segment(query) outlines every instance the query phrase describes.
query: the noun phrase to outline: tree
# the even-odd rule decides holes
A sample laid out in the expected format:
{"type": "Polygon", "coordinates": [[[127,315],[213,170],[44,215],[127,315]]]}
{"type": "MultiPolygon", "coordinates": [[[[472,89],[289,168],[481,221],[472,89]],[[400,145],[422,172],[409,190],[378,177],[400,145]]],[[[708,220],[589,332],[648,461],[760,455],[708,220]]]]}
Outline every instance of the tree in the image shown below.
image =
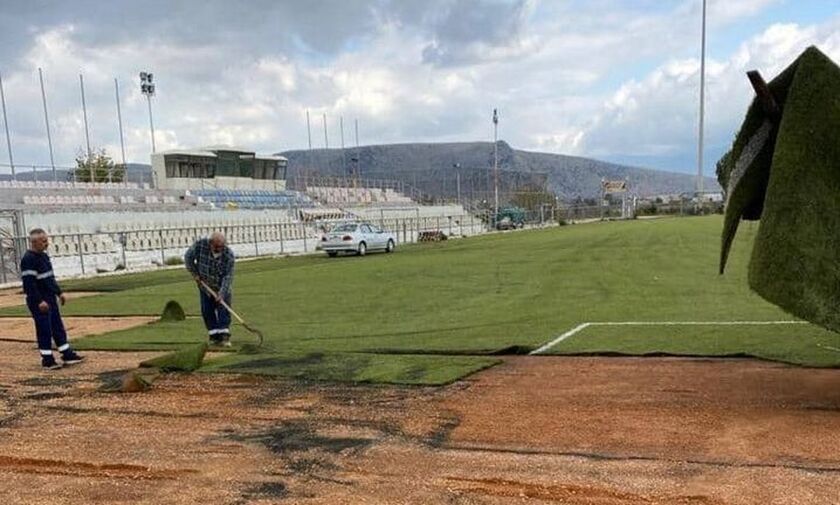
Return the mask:
{"type": "Polygon", "coordinates": [[[76,157],[76,167],[73,174],[74,180],[80,182],[123,182],[125,175],[125,166],[115,164],[104,148],[98,150],[94,150],[89,154],[80,149],[76,157]]]}

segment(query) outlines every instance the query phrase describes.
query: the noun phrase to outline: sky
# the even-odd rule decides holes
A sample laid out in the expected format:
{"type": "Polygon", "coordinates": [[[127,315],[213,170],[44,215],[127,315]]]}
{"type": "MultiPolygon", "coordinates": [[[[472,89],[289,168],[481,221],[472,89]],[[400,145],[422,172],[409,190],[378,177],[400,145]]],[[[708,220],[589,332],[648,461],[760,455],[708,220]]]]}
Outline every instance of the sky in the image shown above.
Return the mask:
{"type": "MultiPolygon", "coordinates": [[[[147,103],[139,88],[139,71],[153,72],[157,94],[152,100],[157,150],[219,144],[246,146],[264,154],[309,147],[305,111],[310,110],[312,147],[325,146],[323,118],[326,113],[329,146],[340,147],[343,116],[345,145],[355,145],[355,120],[361,145],[412,142],[493,141],[492,110],[499,109],[499,138],[520,149],[584,156],[664,170],[696,173],[700,67],[701,0],[262,0],[28,1],[0,0],[0,65],[15,165],[50,165],[38,71],[42,67],[56,165],[70,165],[86,143],[78,74],[83,74],[91,148],[103,148],[119,162],[121,158],[114,81],[119,81],[127,162],[148,163],[151,149],[147,103]]],[[[704,172],[712,176],[716,160],[727,150],[753,95],[744,72],[758,68],[768,81],[811,44],[840,62],[840,2],[833,0],[708,0],[704,172]]],[[[8,165],[8,150],[1,142],[0,163],[8,165]]]]}

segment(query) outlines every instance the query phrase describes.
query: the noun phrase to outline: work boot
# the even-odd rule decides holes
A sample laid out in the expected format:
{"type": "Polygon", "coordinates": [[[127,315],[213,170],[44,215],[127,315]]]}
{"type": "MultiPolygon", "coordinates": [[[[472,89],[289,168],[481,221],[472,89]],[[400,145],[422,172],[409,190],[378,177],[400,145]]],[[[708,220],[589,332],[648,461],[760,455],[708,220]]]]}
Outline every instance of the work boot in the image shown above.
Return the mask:
{"type": "Polygon", "coordinates": [[[71,349],[62,353],[62,361],[64,365],[72,365],[80,363],[84,360],[84,357],[79,355],[71,349]]]}
{"type": "Polygon", "coordinates": [[[213,335],[209,336],[209,342],[210,346],[220,347],[224,345],[223,340],[223,336],[218,334],[213,335]]]}
{"type": "Polygon", "coordinates": [[[231,347],[232,345],[230,341],[231,336],[229,332],[221,334],[222,340],[221,346],[225,347],[231,347]]]}
{"type": "Polygon", "coordinates": [[[53,370],[62,368],[61,364],[57,363],[54,356],[50,355],[46,356],[42,356],[42,368],[45,370],[53,370]]]}

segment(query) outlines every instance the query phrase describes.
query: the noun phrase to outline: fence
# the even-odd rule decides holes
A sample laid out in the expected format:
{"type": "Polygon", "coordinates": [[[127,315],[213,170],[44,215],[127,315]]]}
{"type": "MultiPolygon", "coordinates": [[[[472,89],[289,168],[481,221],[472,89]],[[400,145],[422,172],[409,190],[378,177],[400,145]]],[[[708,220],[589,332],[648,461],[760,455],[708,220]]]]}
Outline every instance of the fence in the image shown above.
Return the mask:
{"type": "MultiPolygon", "coordinates": [[[[94,233],[57,234],[51,236],[50,254],[56,275],[64,277],[81,275],[85,276],[119,270],[141,271],[180,262],[187,248],[196,240],[216,230],[224,232],[231,248],[238,257],[249,257],[314,253],[317,249],[323,233],[337,222],[348,222],[348,219],[307,224],[299,222],[285,222],[231,225],[222,225],[214,227],[180,227],[149,229],[135,229],[94,233]]],[[[383,218],[369,220],[395,235],[399,244],[416,243],[422,232],[439,231],[448,236],[471,236],[487,232],[486,220],[470,215],[451,216],[383,218]]],[[[17,255],[6,254],[0,257],[0,284],[12,283],[18,279],[16,270],[5,268],[6,264],[17,262],[17,255]]],[[[4,251],[26,251],[28,237],[12,236],[1,239],[0,254],[4,251]]]]}

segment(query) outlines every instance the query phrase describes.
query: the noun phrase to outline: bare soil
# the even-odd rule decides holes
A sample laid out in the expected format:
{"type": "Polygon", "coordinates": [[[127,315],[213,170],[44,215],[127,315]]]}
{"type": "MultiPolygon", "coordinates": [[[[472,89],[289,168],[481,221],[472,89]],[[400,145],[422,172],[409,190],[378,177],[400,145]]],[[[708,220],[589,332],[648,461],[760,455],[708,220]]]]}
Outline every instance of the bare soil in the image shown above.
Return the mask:
{"type": "MultiPolygon", "coordinates": [[[[65,328],[71,340],[81,337],[125,329],[149,323],[158,319],[157,317],[145,316],[134,316],[130,317],[63,317],[65,328]]],[[[1,317],[0,322],[0,340],[31,342],[34,346],[35,340],[35,332],[33,320],[28,317],[1,317]]]]}
{"type": "MultiPolygon", "coordinates": [[[[23,292],[17,288],[5,289],[0,290],[0,308],[19,306],[24,305],[25,301],[23,292]]],[[[68,300],[98,295],[101,293],[97,292],[69,292],[64,294],[68,300]]]]}
{"type": "Polygon", "coordinates": [[[112,372],[129,368],[155,353],[89,353],[87,363],[50,373],[39,370],[36,352],[23,343],[0,342],[0,440],[0,503],[294,504],[478,504],[543,503],[624,505],[637,504],[834,504],[840,493],[840,371],[805,369],[750,360],[512,357],[503,364],[443,389],[342,385],[257,378],[243,375],[165,374],[147,393],[119,394],[99,392],[99,384],[112,372]]]}

